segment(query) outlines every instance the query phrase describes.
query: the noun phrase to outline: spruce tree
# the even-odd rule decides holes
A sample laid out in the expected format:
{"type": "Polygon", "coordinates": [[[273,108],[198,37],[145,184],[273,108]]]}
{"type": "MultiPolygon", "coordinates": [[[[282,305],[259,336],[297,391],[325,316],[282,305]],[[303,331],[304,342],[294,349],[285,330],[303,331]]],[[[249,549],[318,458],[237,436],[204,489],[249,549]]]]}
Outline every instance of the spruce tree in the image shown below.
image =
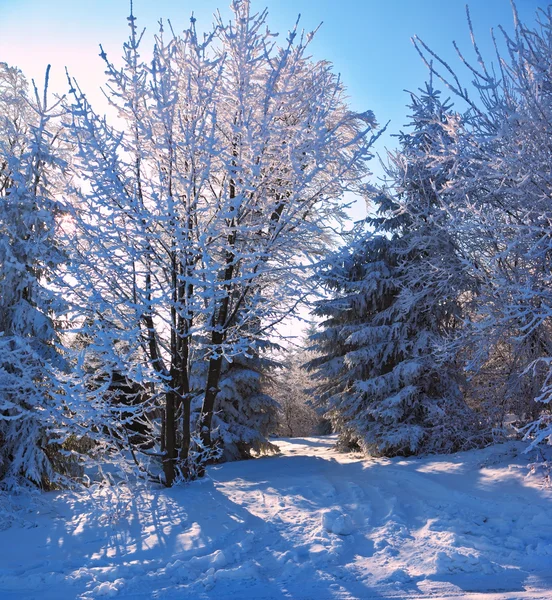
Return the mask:
{"type": "Polygon", "coordinates": [[[214,439],[221,447],[223,460],[232,460],[250,458],[256,454],[277,451],[277,447],[269,441],[269,435],[274,432],[277,426],[277,418],[278,404],[272,396],[265,392],[265,383],[268,371],[273,367],[270,360],[257,354],[249,357],[243,356],[236,357],[231,363],[224,361],[219,392],[217,396],[216,409],[213,421],[214,427],[214,439]]]}
{"type": "Polygon", "coordinates": [[[462,399],[455,357],[441,352],[448,338],[461,325],[462,313],[459,298],[470,284],[464,269],[460,250],[447,228],[447,184],[452,166],[447,148],[462,123],[429,83],[419,96],[411,96],[412,121],[408,132],[400,134],[400,150],[389,157],[388,186],[369,193],[375,210],[355,231],[348,245],[329,260],[319,274],[320,281],[333,297],[318,303],[315,313],[324,319],[319,332],[313,336],[314,349],[322,354],[310,364],[317,377],[326,380],[319,388],[319,401],[325,408],[344,445],[357,444],[369,452],[386,455],[406,455],[429,451],[455,451],[473,440],[474,418],[462,399]]]}
{"type": "Polygon", "coordinates": [[[60,376],[66,367],[60,347],[59,325],[57,321],[64,311],[64,303],[52,284],[66,259],[58,241],[57,230],[64,206],[55,198],[64,164],[61,154],[56,105],[49,107],[47,93],[48,70],[44,95],[29,95],[27,82],[19,70],[0,62],[0,479],[6,487],[15,487],[27,481],[46,488],[61,483],[61,473],[70,467],[65,454],[58,451],[67,437],[71,413],[61,392],[60,376]]]}

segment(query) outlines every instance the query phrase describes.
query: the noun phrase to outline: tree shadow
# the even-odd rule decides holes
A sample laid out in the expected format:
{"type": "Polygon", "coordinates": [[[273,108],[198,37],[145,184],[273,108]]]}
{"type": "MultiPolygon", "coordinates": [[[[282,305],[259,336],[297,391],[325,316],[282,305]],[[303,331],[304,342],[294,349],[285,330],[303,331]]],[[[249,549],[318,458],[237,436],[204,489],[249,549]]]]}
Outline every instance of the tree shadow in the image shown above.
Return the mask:
{"type": "Polygon", "coordinates": [[[411,459],[372,460],[341,463],[324,457],[297,455],[267,458],[243,475],[227,470],[219,472],[220,481],[229,484],[238,477],[240,490],[250,493],[256,490],[273,497],[284,496],[292,499],[295,505],[313,513],[335,505],[344,507],[353,517],[356,526],[362,528],[363,504],[370,508],[364,531],[355,534],[355,546],[339,560],[341,565],[355,561],[355,554],[364,560],[367,570],[372,570],[369,562],[386,555],[400,557],[407,545],[410,554],[404,553],[403,566],[395,572],[389,560],[390,577],[370,582],[385,595],[404,588],[405,593],[424,593],[438,582],[453,586],[457,592],[523,592],[536,581],[541,581],[545,589],[552,589],[552,580],[548,575],[551,564],[552,520],[545,516],[550,513],[550,499],[536,489],[524,487],[505,468],[489,476],[487,459],[480,465],[462,454],[411,459]],[[523,495],[524,513],[531,507],[528,519],[519,517],[520,491],[523,495]],[[379,537],[389,536],[380,547],[374,543],[376,532],[379,537]],[[428,571],[422,575],[416,572],[422,564],[428,565],[428,571]],[[331,489],[324,489],[323,481],[329,482],[331,489]],[[421,531],[427,531],[427,539],[422,538],[421,531]],[[395,534],[404,528],[408,533],[395,534]],[[441,540],[452,540],[449,545],[441,540]]]}
{"type": "MultiPolygon", "coordinates": [[[[170,597],[217,599],[226,598],[312,598],[310,585],[305,589],[305,577],[295,580],[294,570],[314,577],[318,572],[310,563],[308,551],[290,557],[293,548],[277,529],[239,503],[234,502],[210,479],[170,489],[151,490],[134,488],[115,497],[107,493],[92,499],[80,494],[52,497],[52,514],[36,517],[36,527],[28,530],[0,532],[0,544],[15,538],[27,549],[0,563],[0,598],[5,599],[39,596],[45,600],[63,600],[87,594],[93,597],[107,593],[105,585],[113,587],[119,597],[150,598],[153,593],[166,594],[170,597]]],[[[359,583],[359,597],[380,598],[378,594],[359,583]]],[[[334,598],[335,592],[326,592],[326,582],[317,584],[319,598],[334,598]]]]}
{"type": "Polygon", "coordinates": [[[119,491],[97,489],[93,498],[82,494],[46,494],[45,512],[34,516],[34,528],[17,527],[0,533],[0,598],[6,599],[37,596],[45,600],[74,598],[86,592],[94,598],[102,584],[117,586],[119,597],[150,598],[154,592],[160,596],[215,600],[227,598],[296,599],[353,597],[365,599],[414,596],[449,587],[457,593],[525,591],[529,579],[549,589],[550,555],[536,544],[551,539],[548,497],[534,488],[523,489],[524,515],[519,515],[520,498],[509,497],[517,487],[506,472],[496,479],[455,457],[418,460],[356,461],[341,463],[329,457],[293,455],[209,467],[207,479],[167,490],[137,486],[119,491]],[[332,509],[342,510],[352,521],[351,535],[341,535],[323,526],[323,514],[332,509]],[[446,473],[446,462],[458,465],[446,473]]]}

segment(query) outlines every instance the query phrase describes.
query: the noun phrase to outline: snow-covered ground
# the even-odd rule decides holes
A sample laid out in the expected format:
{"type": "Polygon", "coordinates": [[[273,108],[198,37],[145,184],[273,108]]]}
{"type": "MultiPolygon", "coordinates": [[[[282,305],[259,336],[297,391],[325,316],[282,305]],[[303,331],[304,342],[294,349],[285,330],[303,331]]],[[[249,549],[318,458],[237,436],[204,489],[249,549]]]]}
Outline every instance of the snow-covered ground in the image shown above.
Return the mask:
{"type": "Polygon", "coordinates": [[[93,490],[90,495],[70,493],[45,494],[32,501],[0,497],[0,502],[13,504],[0,515],[0,599],[31,598],[56,600],[108,596],[132,598],[251,599],[331,599],[422,598],[533,599],[552,598],[552,489],[545,487],[542,473],[529,474],[522,444],[511,443],[450,456],[419,459],[366,460],[332,451],[333,438],[280,440],[281,456],[211,467],[207,479],[169,490],[143,487],[115,495],[111,489],[93,490]]]}

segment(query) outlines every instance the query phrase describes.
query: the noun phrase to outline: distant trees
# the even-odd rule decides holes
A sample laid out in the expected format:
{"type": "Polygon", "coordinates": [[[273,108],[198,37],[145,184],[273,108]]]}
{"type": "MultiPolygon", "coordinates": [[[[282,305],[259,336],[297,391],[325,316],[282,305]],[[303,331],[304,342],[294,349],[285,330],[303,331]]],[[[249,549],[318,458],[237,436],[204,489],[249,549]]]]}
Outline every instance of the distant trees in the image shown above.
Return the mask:
{"type": "MultiPolygon", "coordinates": [[[[316,435],[321,433],[322,423],[322,418],[316,411],[313,404],[313,390],[314,384],[307,369],[307,363],[314,358],[314,354],[303,346],[289,348],[282,354],[282,361],[277,370],[272,374],[268,389],[278,402],[279,406],[278,417],[278,425],[274,433],[286,437],[300,437],[316,435]]],[[[303,345],[307,343],[307,339],[303,341],[303,345]]]]}

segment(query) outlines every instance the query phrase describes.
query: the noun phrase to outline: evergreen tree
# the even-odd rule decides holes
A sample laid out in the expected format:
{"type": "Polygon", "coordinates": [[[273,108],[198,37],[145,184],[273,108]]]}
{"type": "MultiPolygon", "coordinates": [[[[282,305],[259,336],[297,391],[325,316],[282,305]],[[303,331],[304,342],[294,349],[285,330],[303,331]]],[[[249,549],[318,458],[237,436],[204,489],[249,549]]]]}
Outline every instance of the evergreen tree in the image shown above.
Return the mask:
{"type": "Polygon", "coordinates": [[[57,319],[64,313],[64,303],[51,284],[66,257],[57,240],[58,218],[63,214],[63,207],[56,198],[60,175],[64,168],[58,132],[56,105],[50,107],[47,102],[48,70],[43,98],[34,88],[34,96],[29,97],[25,78],[19,70],[0,63],[0,477],[6,486],[17,486],[23,479],[45,487],[61,483],[60,472],[68,468],[67,459],[58,451],[68,435],[66,426],[70,419],[70,412],[61,393],[60,375],[65,367],[63,356],[59,350],[59,333],[57,319]]]}
{"type": "Polygon", "coordinates": [[[462,399],[454,356],[442,355],[441,350],[450,334],[460,326],[462,314],[459,297],[469,286],[459,248],[447,227],[447,185],[452,164],[443,159],[449,156],[447,149],[460,125],[459,119],[430,83],[419,97],[411,95],[412,123],[408,132],[400,134],[400,150],[392,155],[387,171],[391,186],[369,193],[376,210],[356,231],[350,244],[328,261],[318,277],[334,297],[319,302],[315,312],[324,319],[321,331],[313,336],[314,348],[322,355],[310,363],[317,377],[326,379],[319,389],[319,402],[325,406],[343,445],[358,444],[369,452],[388,455],[417,453],[425,451],[453,451],[463,447],[471,440],[475,425],[473,416],[462,399]]]}
{"type": "Polygon", "coordinates": [[[233,460],[251,457],[255,454],[277,451],[277,447],[269,442],[268,437],[277,428],[277,413],[279,406],[275,399],[265,392],[265,382],[269,372],[274,366],[268,358],[257,355],[236,357],[231,363],[225,361],[222,370],[220,389],[217,398],[214,419],[214,441],[221,446],[223,460],[233,460]]]}

